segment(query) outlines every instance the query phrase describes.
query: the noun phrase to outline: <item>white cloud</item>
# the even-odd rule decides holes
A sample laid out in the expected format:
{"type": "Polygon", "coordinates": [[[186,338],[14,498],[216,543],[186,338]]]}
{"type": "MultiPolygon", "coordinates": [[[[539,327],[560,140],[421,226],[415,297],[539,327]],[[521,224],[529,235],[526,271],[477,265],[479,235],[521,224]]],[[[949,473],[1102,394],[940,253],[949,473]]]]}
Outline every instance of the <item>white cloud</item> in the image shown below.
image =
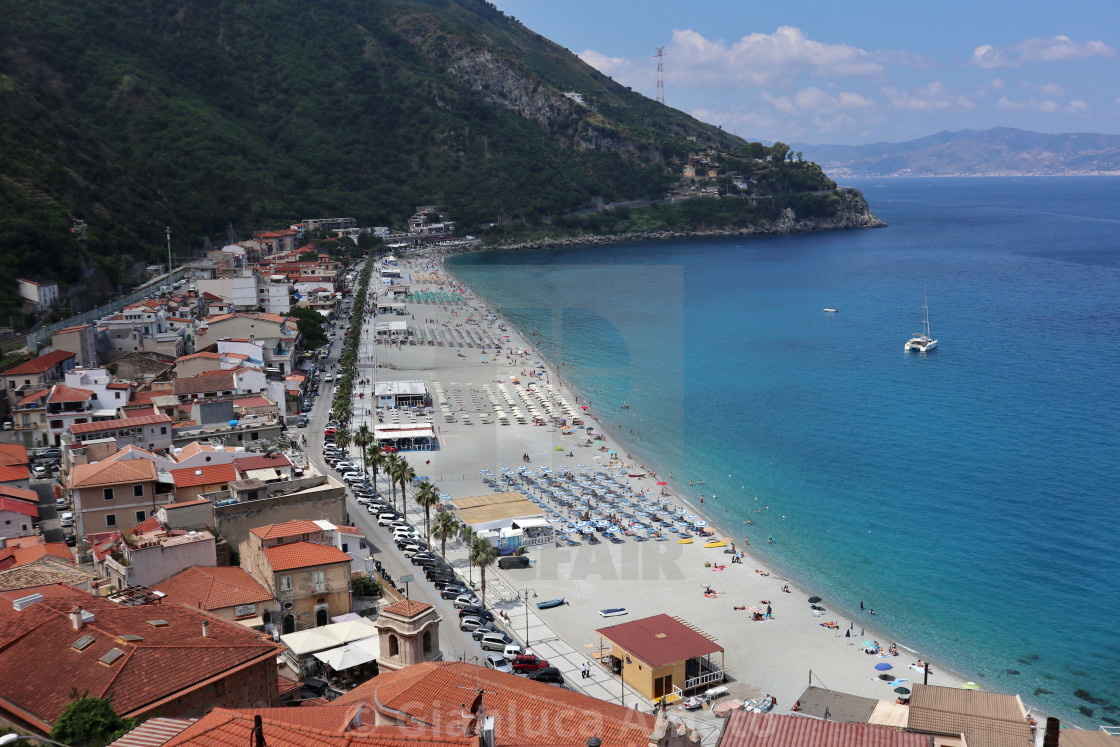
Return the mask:
{"type": "Polygon", "coordinates": [[[1052,98],[1060,98],[1065,96],[1066,90],[1063,86],[1056,84],[1033,84],[1026,82],[1022,82],[1022,87],[1029,90],[1032,90],[1044,96],[1052,98]]]}
{"type": "Polygon", "coordinates": [[[891,106],[896,109],[914,111],[938,111],[952,108],[963,109],[972,109],[976,104],[968,97],[951,94],[941,81],[934,81],[924,86],[920,87],[911,91],[904,91],[894,88],[884,88],[882,92],[887,98],[891,106]]]}
{"type": "Polygon", "coordinates": [[[996,103],[999,108],[1010,111],[1033,111],[1041,113],[1055,113],[1076,114],[1089,113],[1089,106],[1082,100],[1073,100],[1064,104],[1049,98],[1045,99],[1030,99],[1022,101],[1017,101],[1004,96],[996,103]]]}
{"type": "Polygon", "coordinates": [[[1048,62],[1078,60],[1093,57],[1115,57],[1116,51],[1102,41],[1097,40],[1078,43],[1063,34],[1046,39],[1034,38],[1026,40],[1015,46],[1001,49],[987,44],[978,46],[974,51],[969,61],[972,65],[985,69],[1016,67],[1032,62],[1048,62]]]}
{"type": "Polygon", "coordinates": [[[586,50],[578,55],[581,60],[608,76],[615,78],[628,72],[632,69],[632,62],[624,58],[614,57],[609,57],[594,50],[586,50]]]}
{"type": "Polygon", "coordinates": [[[1005,90],[1007,86],[1005,81],[1001,78],[995,78],[988,84],[991,89],[997,91],[1001,91],[1005,90]]]}
{"type": "Polygon", "coordinates": [[[775,96],[764,92],[761,97],[779,111],[787,114],[800,113],[811,113],[819,115],[830,112],[871,108],[876,106],[876,102],[859,94],[850,92],[830,93],[816,87],[809,87],[796,93],[791,97],[775,96]]]}

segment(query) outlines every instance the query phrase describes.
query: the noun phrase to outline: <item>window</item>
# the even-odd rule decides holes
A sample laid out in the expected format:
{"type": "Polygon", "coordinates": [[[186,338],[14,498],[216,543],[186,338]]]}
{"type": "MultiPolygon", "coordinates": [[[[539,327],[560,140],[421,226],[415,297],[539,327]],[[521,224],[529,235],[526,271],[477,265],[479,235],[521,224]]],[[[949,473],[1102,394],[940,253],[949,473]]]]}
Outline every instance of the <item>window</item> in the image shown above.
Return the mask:
{"type": "Polygon", "coordinates": [[[136,512],[136,522],[139,523],[145,521],[145,513],[142,509],[136,512]]]}
{"type": "Polygon", "coordinates": [[[137,484],[133,486],[133,491],[134,497],[144,497],[144,486],[141,484],[137,484]]]}
{"type": "Polygon", "coordinates": [[[105,522],[107,527],[111,527],[116,526],[117,523],[115,514],[107,514],[105,518],[105,522]]]}
{"type": "Polygon", "coordinates": [[[394,657],[399,656],[399,643],[398,639],[396,635],[390,634],[389,639],[389,656],[394,657]]]}
{"type": "Polygon", "coordinates": [[[292,591],[292,579],[291,575],[285,575],[279,577],[280,585],[280,589],[283,591],[292,591]]]}
{"type": "Polygon", "coordinates": [[[317,586],[325,584],[325,570],[317,570],[312,572],[312,583],[317,586]]]}
{"type": "Polygon", "coordinates": [[[110,487],[103,489],[104,500],[114,500],[114,489],[110,487]]]}
{"type": "Polygon", "coordinates": [[[167,431],[167,430],[166,426],[162,426],[160,430],[161,435],[166,435],[167,431]]]}
{"type": "Polygon", "coordinates": [[[121,392],[115,392],[114,395],[115,399],[120,399],[121,394],[119,393],[121,392]]]}

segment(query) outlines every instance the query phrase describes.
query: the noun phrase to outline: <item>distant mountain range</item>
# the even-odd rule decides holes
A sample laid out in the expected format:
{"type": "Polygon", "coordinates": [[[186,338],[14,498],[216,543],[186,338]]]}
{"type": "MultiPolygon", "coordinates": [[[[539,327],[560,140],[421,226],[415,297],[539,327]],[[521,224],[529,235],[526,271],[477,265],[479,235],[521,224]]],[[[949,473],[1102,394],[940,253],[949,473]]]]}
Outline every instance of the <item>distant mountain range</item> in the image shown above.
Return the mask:
{"type": "Polygon", "coordinates": [[[927,137],[900,143],[881,142],[855,146],[794,144],[791,148],[804,152],[805,157],[819,164],[834,177],[855,176],[959,176],[1082,175],[1120,174],[1120,136],[1088,133],[1046,134],[1009,128],[995,128],[986,130],[945,131],[927,137]]]}

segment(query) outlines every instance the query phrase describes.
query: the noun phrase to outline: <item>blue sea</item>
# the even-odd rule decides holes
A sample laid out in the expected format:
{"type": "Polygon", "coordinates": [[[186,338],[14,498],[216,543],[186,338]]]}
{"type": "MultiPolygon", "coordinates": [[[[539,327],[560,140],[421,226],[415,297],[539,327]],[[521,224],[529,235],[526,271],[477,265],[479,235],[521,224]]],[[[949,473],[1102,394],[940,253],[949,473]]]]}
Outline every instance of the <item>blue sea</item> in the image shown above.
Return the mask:
{"type": "Polygon", "coordinates": [[[449,258],[448,268],[526,333],[539,333],[539,347],[641,461],[669,481],[735,536],[744,536],[778,569],[857,620],[861,601],[877,613],[867,621],[923,655],[973,677],[985,688],[1021,694],[1026,703],[1081,726],[1120,722],[1120,488],[1120,178],[852,179],[888,228],[775,237],[688,239],[518,252],[485,252],[449,258]],[[904,353],[903,342],[920,329],[924,292],[937,349],[927,354],[904,353]]]}

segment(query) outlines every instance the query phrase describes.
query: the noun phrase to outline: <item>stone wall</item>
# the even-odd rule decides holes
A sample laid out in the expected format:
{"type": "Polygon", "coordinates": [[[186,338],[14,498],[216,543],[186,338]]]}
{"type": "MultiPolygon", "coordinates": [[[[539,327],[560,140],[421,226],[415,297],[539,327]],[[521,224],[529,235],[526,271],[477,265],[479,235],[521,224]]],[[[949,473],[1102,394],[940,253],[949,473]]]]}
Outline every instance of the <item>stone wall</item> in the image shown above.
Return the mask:
{"type": "Polygon", "coordinates": [[[234,547],[247,540],[251,529],[261,526],[282,523],[293,520],[326,520],[338,525],[344,525],[346,491],[342,484],[328,477],[315,476],[285,482],[268,484],[269,497],[257,500],[216,507],[218,526],[223,537],[234,547]],[[289,491],[281,493],[272,491],[289,491]]]}

